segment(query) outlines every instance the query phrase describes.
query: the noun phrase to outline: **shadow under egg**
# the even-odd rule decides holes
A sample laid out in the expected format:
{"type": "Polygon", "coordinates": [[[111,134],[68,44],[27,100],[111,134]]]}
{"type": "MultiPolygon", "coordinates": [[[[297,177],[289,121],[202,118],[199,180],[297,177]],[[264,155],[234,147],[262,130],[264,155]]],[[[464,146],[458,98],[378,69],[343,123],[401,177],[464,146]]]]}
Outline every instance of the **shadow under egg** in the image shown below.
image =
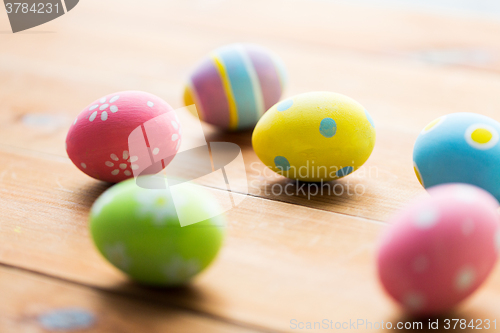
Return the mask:
{"type": "Polygon", "coordinates": [[[239,131],[220,130],[211,132],[206,134],[206,142],[229,142],[234,143],[243,148],[252,148],[252,138],[253,128],[239,131]]]}

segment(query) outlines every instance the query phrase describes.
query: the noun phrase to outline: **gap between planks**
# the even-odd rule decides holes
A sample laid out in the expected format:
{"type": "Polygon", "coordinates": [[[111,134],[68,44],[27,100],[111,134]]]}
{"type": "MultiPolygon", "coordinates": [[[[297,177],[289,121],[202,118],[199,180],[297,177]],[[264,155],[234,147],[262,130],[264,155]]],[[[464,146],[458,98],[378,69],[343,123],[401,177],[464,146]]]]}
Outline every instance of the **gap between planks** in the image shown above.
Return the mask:
{"type": "MultiPolygon", "coordinates": [[[[325,212],[335,215],[347,216],[353,218],[366,222],[384,226],[388,224],[387,222],[360,216],[339,212],[330,211],[328,210],[315,207],[311,207],[291,202],[284,201],[271,197],[263,197],[250,193],[246,194],[242,192],[229,189],[225,189],[204,184],[198,184],[198,185],[218,191],[234,193],[245,196],[253,197],[253,198],[261,200],[267,200],[273,202],[277,202],[286,205],[298,206],[307,209],[325,212]]],[[[6,152],[20,156],[24,156],[40,158],[47,160],[59,162],[59,163],[72,164],[71,160],[67,157],[59,156],[61,155],[47,153],[29,149],[6,145],[0,143],[1,152],[6,152]]],[[[2,175],[0,175],[0,182],[2,178],[2,175]]]]}
{"type": "Polygon", "coordinates": [[[29,276],[34,276],[41,277],[47,280],[61,284],[66,284],[96,291],[106,296],[122,297],[130,301],[139,302],[143,302],[163,309],[167,308],[183,312],[198,317],[203,318],[237,327],[254,332],[267,333],[277,332],[255,325],[250,325],[214,315],[187,307],[173,303],[162,302],[152,298],[143,297],[139,294],[127,293],[123,293],[109,289],[101,288],[57,276],[50,275],[50,274],[26,268],[16,266],[0,262],[0,267],[6,270],[23,273],[29,276]]]}

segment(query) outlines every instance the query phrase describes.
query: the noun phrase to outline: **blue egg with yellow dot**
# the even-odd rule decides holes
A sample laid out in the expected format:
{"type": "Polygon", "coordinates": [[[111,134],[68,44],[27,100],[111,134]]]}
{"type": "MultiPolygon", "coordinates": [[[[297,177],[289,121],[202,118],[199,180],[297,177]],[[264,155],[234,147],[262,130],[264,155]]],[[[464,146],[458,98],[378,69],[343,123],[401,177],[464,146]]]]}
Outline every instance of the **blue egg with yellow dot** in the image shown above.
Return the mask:
{"type": "Polygon", "coordinates": [[[472,113],[454,113],[437,118],[428,124],[422,131],[416,141],[413,152],[414,170],[419,181],[426,188],[445,183],[465,183],[475,185],[488,191],[500,201],[500,146],[499,141],[500,123],[486,116],[472,113]]]}

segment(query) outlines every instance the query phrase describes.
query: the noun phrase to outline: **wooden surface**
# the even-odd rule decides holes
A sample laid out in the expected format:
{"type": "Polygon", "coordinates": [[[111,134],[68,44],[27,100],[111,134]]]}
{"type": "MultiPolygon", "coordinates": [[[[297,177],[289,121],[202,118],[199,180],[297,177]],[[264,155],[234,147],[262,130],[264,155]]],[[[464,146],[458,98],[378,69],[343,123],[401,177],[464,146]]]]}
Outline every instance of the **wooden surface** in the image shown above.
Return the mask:
{"type": "MultiPolygon", "coordinates": [[[[373,322],[410,320],[386,297],[376,279],[374,263],[377,240],[391,214],[423,191],[412,172],[412,146],[421,128],[436,117],[452,112],[473,111],[500,119],[500,21],[478,17],[383,6],[367,2],[284,0],[194,0],[133,2],[113,0],[86,0],[60,19],[26,32],[10,35],[6,14],[0,12],[0,298],[0,332],[51,332],[43,323],[44,315],[75,308],[94,314],[96,320],[80,331],[97,332],[275,332],[300,331],[292,329],[289,321],[312,322],[327,319],[342,323],[361,319],[373,322]],[[251,194],[238,207],[228,212],[229,237],[217,261],[188,287],[174,290],[150,289],[133,284],[100,257],[88,236],[87,217],[91,204],[109,186],[88,177],[71,164],[64,150],[64,138],[73,118],[92,100],[115,91],[137,89],[157,94],[176,107],[181,107],[183,82],[195,62],[216,46],[238,41],[258,42],[279,54],[289,69],[290,83],[286,95],[315,90],[339,91],[356,99],[370,111],[377,125],[377,146],[364,169],[338,182],[363,185],[365,192],[362,196],[337,195],[274,195],[268,191],[273,184],[288,182],[267,172],[251,150],[250,133],[226,134],[204,126],[205,135],[209,141],[231,141],[242,147],[251,194]]],[[[447,317],[454,318],[500,320],[500,268],[496,269],[483,288],[447,317]]],[[[200,182],[217,197],[226,191],[208,178],[200,182]]],[[[231,189],[243,192],[244,178],[231,189]]],[[[186,167],[180,175],[189,177],[193,170],[186,167]]]]}

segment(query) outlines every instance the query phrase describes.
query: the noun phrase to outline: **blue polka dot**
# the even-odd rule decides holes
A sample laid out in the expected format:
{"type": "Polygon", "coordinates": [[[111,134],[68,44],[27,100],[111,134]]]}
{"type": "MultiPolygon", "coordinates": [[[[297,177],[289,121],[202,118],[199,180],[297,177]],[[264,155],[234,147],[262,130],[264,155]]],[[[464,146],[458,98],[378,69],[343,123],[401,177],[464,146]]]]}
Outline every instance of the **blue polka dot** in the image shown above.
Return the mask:
{"type": "Polygon", "coordinates": [[[276,156],[274,160],[276,167],[283,171],[288,171],[290,168],[290,164],[288,160],[285,157],[281,156],[276,156]]]}
{"type": "Polygon", "coordinates": [[[349,166],[342,168],[336,172],[336,175],[339,177],[343,177],[348,175],[354,171],[354,170],[352,166],[349,166]]]}
{"type": "Polygon", "coordinates": [[[336,123],[333,119],[329,118],[325,118],[321,121],[319,130],[322,135],[327,138],[329,138],[333,137],[336,133],[337,128],[336,123]]]}
{"type": "Polygon", "coordinates": [[[367,110],[365,110],[365,113],[368,120],[372,126],[374,129],[375,127],[375,125],[373,119],[369,113],[368,114],[367,110]]]}
{"type": "Polygon", "coordinates": [[[289,99],[282,102],[277,105],[277,110],[280,111],[285,111],[289,109],[293,104],[293,100],[289,99]]]}
{"type": "Polygon", "coordinates": [[[59,330],[69,331],[68,330],[85,330],[90,328],[96,323],[96,319],[94,314],[84,309],[72,308],[57,310],[40,315],[38,319],[44,329],[52,331],[59,330]]]}

